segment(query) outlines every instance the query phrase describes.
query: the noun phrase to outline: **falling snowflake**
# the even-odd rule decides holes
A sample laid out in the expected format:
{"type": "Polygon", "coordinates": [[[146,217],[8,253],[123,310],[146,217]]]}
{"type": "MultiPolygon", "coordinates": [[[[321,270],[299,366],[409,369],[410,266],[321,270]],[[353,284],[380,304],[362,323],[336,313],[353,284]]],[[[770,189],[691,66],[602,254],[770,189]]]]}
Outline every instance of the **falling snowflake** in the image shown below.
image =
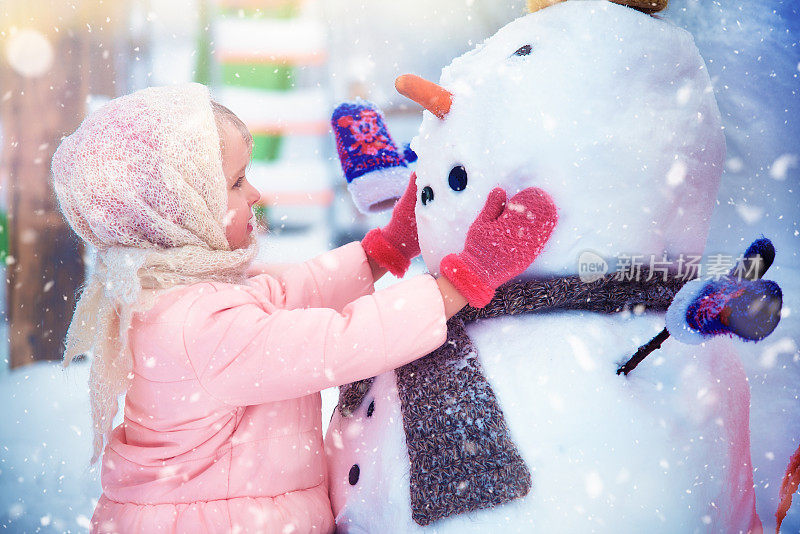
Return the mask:
{"type": "Polygon", "coordinates": [[[797,167],[799,159],[797,155],[791,154],[783,154],[774,161],[769,171],[772,178],[779,181],[785,180],[789,171],[789,169],[797,167]]]}

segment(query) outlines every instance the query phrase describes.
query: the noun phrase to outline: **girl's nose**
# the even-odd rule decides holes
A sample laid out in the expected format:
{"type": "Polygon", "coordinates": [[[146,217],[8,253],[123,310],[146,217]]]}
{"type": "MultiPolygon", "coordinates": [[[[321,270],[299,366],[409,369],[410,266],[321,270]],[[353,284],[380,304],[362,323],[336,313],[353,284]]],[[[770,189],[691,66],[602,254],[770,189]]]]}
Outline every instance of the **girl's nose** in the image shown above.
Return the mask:
{"type": "Polygon", "coordinates": [[[251,184],[247,181],[248,191],[248,203],[251,208],[254,205],[259,201],[261,197],[261,193],[251,184]]]}

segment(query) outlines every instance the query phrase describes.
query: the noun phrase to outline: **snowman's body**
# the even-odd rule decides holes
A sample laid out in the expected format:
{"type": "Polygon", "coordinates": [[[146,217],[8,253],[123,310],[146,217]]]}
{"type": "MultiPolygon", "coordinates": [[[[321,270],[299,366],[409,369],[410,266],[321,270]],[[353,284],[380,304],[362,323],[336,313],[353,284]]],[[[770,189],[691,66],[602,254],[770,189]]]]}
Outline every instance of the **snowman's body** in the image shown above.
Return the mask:
{"type": "Polygon", "coordinates": [[[574,312],[483,320],[467,329],[503,411],[513,439],[532,473],[533,486],[528,496],[498,507],[444,519],[423,528],[411,519],[409,492],[409,465],[395,374],[378,376],[358,409],[347,419],[336,412],[326,442],[332,457],[329,468],[332,502],[338,525],[346,532],[430,532],[447,533],[486,532],[747,532],[754,517],[748,431],[749,390],[737,356],[724,339],[699,348],[668,341],[656,356],[625,379],[614,374],[620,359],[630,354],[664,325],[662,315],[607,317],[589,313],[574,312]],[[359,465],[359,479],[351,486],[349,476],[353,465],[359,465]]]}
{"type": "MultiPolygon", "coordinates": [[[[349,417],[335,411],[326,439],[332,502],[339,527],[350,532],[644,532],[747,531],[756,524],[749,450],[749,387],[731,342],[723,339],[692,347],[670,338],[628,377],[616,375],[618,366],[664,327],[664,313],[598,313],[569,311],[485,319],[466,327],[517,448],[532,474],[532,489],[525,497],[491,508],[445,518],[423,528],[410,518],[409,459],[394,372],[377,377],[360,406],[349,417]]],[[[418,154],[417,188],[431,187],[434,200],[415,207],[420,241],[427,268],[436,273],[442,256],[462,249],[467,230],[493,187],[502,186],[511,195],[525,187],[540,187],[553,197],[560,219],[549,242],[526,276],[563,276],[577,273],[580,254],[589,252],[610,262],[624,255],[674,257],[702,253],[725,152],[719,117],[706,69],[689,35],[663,21],[605,1],[570,0],[516,20],[474,51],[457,59],[443,72],[441,85],[453,94],[453,105],[443,121],[427,113],[413,147],[418,154]],[[466,189],[449,188],[449,170],[463,165],[469,178],[466,189]]]]}

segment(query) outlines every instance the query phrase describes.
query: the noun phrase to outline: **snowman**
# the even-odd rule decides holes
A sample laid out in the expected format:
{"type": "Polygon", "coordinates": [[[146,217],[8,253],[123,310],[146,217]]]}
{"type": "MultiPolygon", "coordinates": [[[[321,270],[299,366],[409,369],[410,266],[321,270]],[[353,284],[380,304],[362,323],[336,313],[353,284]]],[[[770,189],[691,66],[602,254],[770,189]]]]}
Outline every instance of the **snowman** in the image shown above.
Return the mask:
{"type": "MultiPolygon", "coordinates": [[[[343,532],[685,532],[744,532],[761,530],[755,507],[749,437],[749,388],[733,342],[725,333],[760,340],[775,327],[781,292],[769,282],[747,289],[726,276],[706,278],[696,260],[703,252],[726,149],[714,95],[704,63],[688,33],[651,14],[667,2],[584,0],[530,2],[530,12],[445,68],[437,85],[408,75],[397,80],[398,90],[427,108],[419,132],[411,144],[416,156],[416,222],[423,258],[430,273],[438,274],[443,257],[463,249],[467,232],[494,187],[512,194],[534,186],[550,194],[558,210],[558,223],[539,257],[519,279],[501,288],[485,308],[468,308],[449,322],[448,341],[434,353],[395,371],[343,387],[326,436],[331,500],[338,527],[343,532]],[[732,304],[744,292],[751,312],[758,293],[772,293],[766,327],[730,329],[732,304]]],[[[760,278],[766,266],[748,260],[772,253],[769,243],[758,242],[731,269],[746,267],[751,281],[760,278]]],[[[383,204],[371,188],[370,205],[383,204]]]]}

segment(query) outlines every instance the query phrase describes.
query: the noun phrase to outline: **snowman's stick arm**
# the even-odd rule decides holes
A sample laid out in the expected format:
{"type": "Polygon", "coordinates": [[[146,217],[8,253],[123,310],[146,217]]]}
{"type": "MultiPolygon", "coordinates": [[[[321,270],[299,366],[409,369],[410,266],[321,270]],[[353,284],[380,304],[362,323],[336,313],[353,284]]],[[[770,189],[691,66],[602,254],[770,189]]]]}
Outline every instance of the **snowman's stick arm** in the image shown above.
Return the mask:
{"type": "Polygon", "coordinates": [[[666,327],[648,342],[645,344],[639,347],[635,354],[623,365],[618,368],[616,372],[617,375],[622,374],[626,375],[634,369],[652,352],[660,348],[662,344],[670,335],[666,327]]]}

